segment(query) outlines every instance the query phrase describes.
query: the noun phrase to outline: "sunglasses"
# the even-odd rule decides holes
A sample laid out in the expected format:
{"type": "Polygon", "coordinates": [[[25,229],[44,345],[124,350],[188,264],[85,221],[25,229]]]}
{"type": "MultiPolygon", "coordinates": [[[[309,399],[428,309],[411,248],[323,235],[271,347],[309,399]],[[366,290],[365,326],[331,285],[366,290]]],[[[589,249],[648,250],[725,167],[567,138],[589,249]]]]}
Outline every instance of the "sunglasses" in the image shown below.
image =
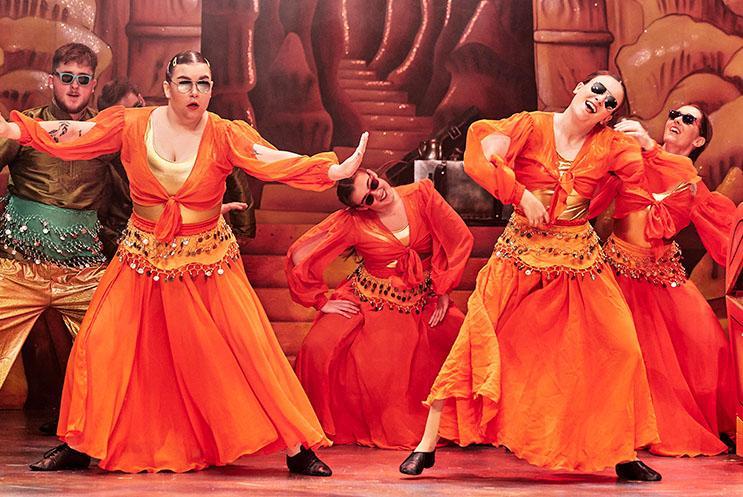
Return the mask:
{"type": "Polygon", "coordinates": [[[212,88],[212,82],[207,80],[202,80],[195,82],[188,80],[183,80],[176,82],[169,82],[172,84],[176,85],[176,88],[179,93],[184,94],[190,93],[195,84],[198,93],[203,94],[209,93],[212,88]]]}
{"type": "Polygon", "coordinates": [[[380,184],[378,178],[370,178],[368,186],[369,192],[363,197],[359,206],[363,206],[364,205],[369,206],[373,205],[375,200],[372,194],[372,192],[378,189],[380,184]]]}
{"type": "Polygon", "coordinates": [[[64,85],[71,85],[76,81],[81,86],[88,86],[91,82],[93,80],[93,76],[85,73],[79,74],[75,74],[67,72],[61,72],[57,71],[52,74],[57,76],[64,85]]]}
{"type": "Polygon", "coordinates": [[[669,110],[668,120],[675,120],[680,117],[682,117],[682,122],[687,125],[691,126],[696,122],[698,118],[691,114],[684,114],[677,110],[669,110]]]}
{"type": "MultiPolygon", "coordinates": [[[[606,109],[612,110],[616,108],[618,104],[617,99],[613,95],[609,94],[604,101],[604,105],[606,109]]],[[[595,82],[591,87],[591,92],[597,95],[602,95],[608,91],[606,87],[600,82],[595,82]]]]}

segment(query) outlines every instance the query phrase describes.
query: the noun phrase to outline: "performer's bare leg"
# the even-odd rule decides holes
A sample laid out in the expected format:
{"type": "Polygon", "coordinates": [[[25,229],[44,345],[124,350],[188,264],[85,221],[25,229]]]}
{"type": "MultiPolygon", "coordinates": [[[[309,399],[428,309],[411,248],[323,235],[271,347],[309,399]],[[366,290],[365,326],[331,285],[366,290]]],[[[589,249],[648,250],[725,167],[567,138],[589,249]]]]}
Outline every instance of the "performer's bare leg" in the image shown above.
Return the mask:
{"type": "Polygon", "coordinates": [[[435,462],[435,449],[439,439],[439,429],[444,400],[436,400],[431,405],[427,418],[423,436],[419,444],[401,465],[399,469],[401,473],[412,475],[417,475],[422,473],[423,469],[432,467],[435,462]]]}

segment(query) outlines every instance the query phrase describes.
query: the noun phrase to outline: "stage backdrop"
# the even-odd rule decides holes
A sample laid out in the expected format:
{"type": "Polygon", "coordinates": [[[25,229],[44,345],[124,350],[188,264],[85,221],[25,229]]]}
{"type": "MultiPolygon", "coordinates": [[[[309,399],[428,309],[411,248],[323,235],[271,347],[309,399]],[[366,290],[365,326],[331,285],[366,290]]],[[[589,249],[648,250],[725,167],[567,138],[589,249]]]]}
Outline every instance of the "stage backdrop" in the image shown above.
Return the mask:
{"type": "MultiPolygon", "coordinates": [[[[575,82],[594,70],[607,68],[620,73],[627,86],[630,111],[658,138],[668,109],[683,102],[702,102],[710,113],[716,136],[697,164],[709,188],[722,190],[737,202],[743,201],[743,125],[743,0],[163,0],[0,0],[0,111],[7,116],[8,111],[45,104],[50,99],[46,81],[55,47],[73,41],[89,44],[99,55],[99,85],[115,77],[130,77],[151,104],[163,102],[161,84],[165,67],[172,55],[183,49],[199,49],[211,60],[216,84],[212,109],[225,117],[249,119],[267,139],[280,147],[308,154],[333,148],[341,155],[349,153],[363,129],[374,129],[366,164],[375,167],[400,156],[470,107],[476,106],[484,117],[500,118],[522,110],[557,110],[568,104],[575,82]]],[[[721,290],[720,278],[711,278],[708,296],[721,290]]],[[[712,275],[717,269],[709,262],[700,271],[712,275]]]]}

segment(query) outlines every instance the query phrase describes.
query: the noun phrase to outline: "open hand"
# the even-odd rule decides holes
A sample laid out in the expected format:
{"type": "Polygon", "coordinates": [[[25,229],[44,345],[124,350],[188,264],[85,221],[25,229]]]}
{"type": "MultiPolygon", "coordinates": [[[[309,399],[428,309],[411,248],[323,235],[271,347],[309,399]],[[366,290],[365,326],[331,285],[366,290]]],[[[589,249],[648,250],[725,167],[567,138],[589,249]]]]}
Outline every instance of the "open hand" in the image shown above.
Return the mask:
{"type": "Polygon", "coordinates": [[[347,318],[350,318],[359,313],[359,307],[356,303],[346,300],[339,299],[337,300],[328,300],[320,310],[322,312],[329,314],[338,314],[347,318]]]}
{"type": "Polygon", "coordinates": [[[633,137],[638,141],[643,150],[650,150],[655,146],[655,142],[649,135],[647,131],[640,122],[629,119],[625,119],[615,125],[614,129],[633,137]]]}
{"type": "Polygon", "coordinates": [[[248,205],[242,202],[229,202],[227,203],[223,203],[221,207],[221,214],[224,215],[234,210],[238,211],[242,211],[247,209],[248,205]]]}
{"type": "Polygon", "coordinates": [[[331,166],[328,175],[331,180],[336,181],[353,176],[362,163],[366,148],[369,134],[368,132],[364,132],[361,136],[359,143],[353,154],[344,161],[342,163],[331,166]]]}
{"type": "Polygon", "coordinates": [[[549,216],[542,202],[537,199],[535,195],[528,190],[524,190],[519,206],[523,211],[525,216],[526,216],[530,226],[534,227],[543,224],[549,223],[549,216]]]}
{"type": "Polygon", "coordinates": [[[442,321],[446,315],[450,304],[450,298],[448,294],[444,294],[437,297],[437,303],[435,308],[429,320],[429,326],[434,327],[442,321]]]}
{"type": "Polygon", "coordinates": [[[20,129],[17,124],[13,123],[9,123],[0,113],[0,138],[7,139],[13,139],[17,140],[20,139],[20,129]]]}

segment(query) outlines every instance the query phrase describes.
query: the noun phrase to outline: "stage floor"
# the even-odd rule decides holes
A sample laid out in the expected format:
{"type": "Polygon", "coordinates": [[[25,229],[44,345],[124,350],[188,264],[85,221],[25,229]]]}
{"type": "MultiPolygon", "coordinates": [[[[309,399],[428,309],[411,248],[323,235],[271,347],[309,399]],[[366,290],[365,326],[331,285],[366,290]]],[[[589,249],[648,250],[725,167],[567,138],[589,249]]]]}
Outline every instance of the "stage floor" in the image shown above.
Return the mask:
{"type": "Polygon", "coordinates": [[[285,468],[283,455],[244,457],[234,465],[185,474],[140,474],[108,473],[94,467],[86,471],[43,473],[29,472],[27,464],[36,460],[55,443],[55,438],[37,435],[37,427],[43,419],[36,414],[19,411],[0,411],[0,497],[48,495],[163,496],[167,495],[222,496],[242,495],[287,497],[330,496],[399,497],[470,496],[598,496],[619,495],[705,497],[743,495],[743,460],[730,456],[690,459],[663,458],[640,454],[645,461],[664,475],[660,483],[618,483],[612,471],[586,475],[550,472],[533,467],[501,449],[482,447],[464,449],[444,448],[437,451],[437,465],[419,477],[404,477],[396,469],[407,453],[402,452],[342,446],[322,450],[321,457],[333,467],[334,475],[329,478],[310,478],[290,475],[285,468]]]}

